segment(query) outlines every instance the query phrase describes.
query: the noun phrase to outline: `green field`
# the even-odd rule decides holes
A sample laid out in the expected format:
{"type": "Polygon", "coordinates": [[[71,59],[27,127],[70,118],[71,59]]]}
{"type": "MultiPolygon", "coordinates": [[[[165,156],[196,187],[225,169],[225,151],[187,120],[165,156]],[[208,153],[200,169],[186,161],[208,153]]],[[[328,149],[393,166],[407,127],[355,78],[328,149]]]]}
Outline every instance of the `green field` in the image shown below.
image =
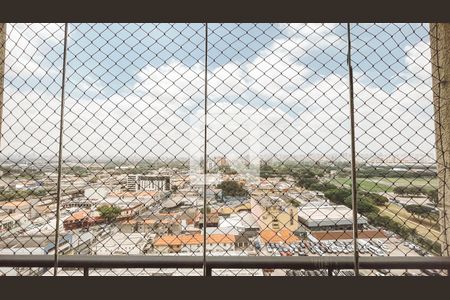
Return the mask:
{"type": "MultiPolygon", "coordinates": [[[[437,178],[431,177],[409,178],[396,178],[390,177],[388,178],[357,178],[357,182],[360,189],[371,192],[393,192],[393,189],[397,186],[415,186],[429,190],[437,188],[437,178]]],[[[331,179],[331,183],[339,186],[343,185],[349,187],[351,186],[351,180],[349,177],[345,178],[338,178],[331,179]]]]}
{"type": "Polygon", "coordinates": [[[381,182],[379,183],[388,184],[392,184],[395,186],[414,186],[423,188],[427,190],[437,189],[438,185],[438,181],[436,177],[421,177],[419,178],[372,178],[375,180],[381,182]]]}

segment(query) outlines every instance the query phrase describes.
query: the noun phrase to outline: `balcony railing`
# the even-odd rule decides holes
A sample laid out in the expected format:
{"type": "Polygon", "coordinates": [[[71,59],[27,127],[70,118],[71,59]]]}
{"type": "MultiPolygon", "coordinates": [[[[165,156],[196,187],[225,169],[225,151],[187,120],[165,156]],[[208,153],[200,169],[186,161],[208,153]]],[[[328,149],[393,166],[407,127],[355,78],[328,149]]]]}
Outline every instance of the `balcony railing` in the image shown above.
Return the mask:
{"type": "MultiPolygon", "coordinates": [[[[202,256],[196,256],[185,257],[177,256],[97,256],[60,256],[58,264],[60,268],[76,268],[83,269],[83,275],[88,277],[90,269],[111,269],[120,268],[133,269],[158,268],[197,269],[206,268],[206,276],[211,276],[213,269],[255,269],[326,270],[329,277],[333,275],[334,270],[351,270],[354,266],[353,257],[248,257],[207,257],[205,266],[202,256]]],[[[450,268],[450,257],[361,257],[359,262],[361,270],[384,269],[392,270],[399,269],[443,270],[447,272],[432,274],[440,276],[446,273],[449,274],[450,268]]],[[[53,256],[43,255],[0,255],[0,267],[15,267],[30,268],[34,267],[51,268],[55,265],[53,256]]]]}

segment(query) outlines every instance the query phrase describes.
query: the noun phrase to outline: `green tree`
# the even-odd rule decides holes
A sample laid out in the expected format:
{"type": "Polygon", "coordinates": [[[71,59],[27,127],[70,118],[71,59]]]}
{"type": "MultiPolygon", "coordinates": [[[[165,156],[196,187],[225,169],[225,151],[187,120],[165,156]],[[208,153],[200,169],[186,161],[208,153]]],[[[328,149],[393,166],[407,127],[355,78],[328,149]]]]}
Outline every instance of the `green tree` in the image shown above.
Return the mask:
{"type": "Polygon", "coordinates": [[[336,203],[340,204],[344,204],[345,199],[351,195],[352,194],[351,190],[343,188],[342,189],[334,188],[336,189],[331,189],[324,192],[325,197],[336,203]]]}
{"type": "Polygon", "coordinates": [[[413,186],[409,187],[402,186],[398,186],[393,189],[394,193],[398,194],[399,195],[419,195],[425,192],[423,190],[422,188],[413,186]]]}
{"type": "Polygon", "coordinates": [[[367,200],[368,201],[372,202],[374,205],[381,206],[386,205],[388,202],[388,198],[379,194],[367,192],[360,192],[361,196],[365,197],[367,200]]]}
{"type": "Polygon", "coordinates": [[[320,191],[324,192],[329,190],[336,189],[336,186],[330,183],[315,183],[309,186],[309,190],[320,191]]]}
{"type": "MultiPolygon", "coordinates": [[[[357,209],[358,213],[363,214],[374,213],[378,213],[379,209],[375,206],[373,204],[370,199],[365,196],[359,197],[359,198],[357,202],[357,209]]],[[[344,203],[347,207],[352,208],[352,198],[353,197],[349,196],[344,200],[344,203]]]]}
{"type": "Polygon", "coordinates": [[[316,176],[316,175],[312,170],[308,168],[309,169],[305,169],[297,171],[294,175],[296,182],[297,185],[302,187],[306,189],[309,189],[312,185],[319,184],[319,180],[316,176]]]}
{"type": "Polygon", "coordinates": [[[222,192],[223,196],[242,197],[248,196],[249,194],[242,184],[236,181],[230,180],[226,181],[223,181],[216,187],[222,190],[222,192]]]}
{"type": "Polygon", "coordinates": [[[117,219],[117,218],[121,213],[122,210],[120,208],[113,205],[112,206],[106,205],[102,205],[97,208],[97,211],[99,211],[101,217],[109,222],[111,222],[117,219]]]}
{"type": "MultiPolygon", "coordinates": [[[[209,205],[207,206],[206,207],[207,214],[210,214],[211,212],[211,208],[209,205]]],[[[204,211],[204,208],[202,208],[204,207],[200,208],[200,213],[202,213],[203,215],[204,211]]]]}
{"type": "Polygon", "coordinates": [[[401,186],[397,186],[393,188],[394,193],[395,193],[399,195],[404,195],[406,193],[405,188],[406,187],[401,186]]]}
{"type": "Polygon", "coordinates": [[[273,177],[276,176],[276,173],[273,167],[267,163],[263,163],[260,167],[260,176],[263,178],[273,177]]]}
{"type": "Polygon", "coordinates": [[[433,190],[426,191],[425,193],[431,202],[436,205],[438,204],[438,193],[437,189],[433,189],[433,190]]]}
{"type": "Polygon", "coordinates": [[[429,207],[422,205],[412,204],[410,205],[406,205],[405,208],[409,213],[419,216],[424,217],[429,217],[429,216],[433,211],[434,210],[430,207],[429,207]]]}

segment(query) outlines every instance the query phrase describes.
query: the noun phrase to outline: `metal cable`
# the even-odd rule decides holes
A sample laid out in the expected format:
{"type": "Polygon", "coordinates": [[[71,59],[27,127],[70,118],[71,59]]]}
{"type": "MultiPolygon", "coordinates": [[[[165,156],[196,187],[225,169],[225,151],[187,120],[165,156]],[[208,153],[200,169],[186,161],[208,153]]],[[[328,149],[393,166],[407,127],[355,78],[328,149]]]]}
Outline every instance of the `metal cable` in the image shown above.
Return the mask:
{"type": "Polygon", "coordinates": [[[204,73],[205,71],[204,92],[204,108],[205,106],[204,113],[204,155],[203,159],[204,163],[203,170],[204,175],[203,198],[203,275],[207,277],[206,256],[206,243],[207,239],[206,237],[207,215],[207,205],[206,201],[207,201],[206,195],[207,189],[207,181],[206,183],[207,177],[207,101],[208,89],[207,91],[208,84],[207,80],[208,66],[208,23],[205,23],[205,66],[204,73]]]}
{"type": "Polygon", "coordinates": [[[349,73],[349,95],[350,117],[351,144],[351,176],[352,184],[351,188],[352,192],[352,201],[353,223],[353,235],[354,257],[354,266],[355,276],[359,276],[359,260],[358,245],[357,241],[358,237],[357,209],[357,198],[356,175],[356,162],[355,155],[356,157],[355,142],[355,132],[354,109],[353,80],[353,72],[351,62],[351,46],[350,27],[350,23],[347,23],[347,37],[348,45],[347,62],[349,73]]]}
{"type": "Polygon", "coordinates": [[[60,213],[61,191],[62,164],[63,137],[64,127],[64,112],[65,96],[66,70],[67,46],[68,27],[68,23],[65,23],[64,28],[64,46],[63,59],[62,78],[61,95],[60,118],[59,142],[58,163],[57,191],[57,195],[56,200],[57,200],[56,215],[55,245],[54,262],[54,276],[57,276],[58,269],[59,233],[60,213]]]}
{"type": "Polygon", "coordinates": [[[3,106],[4,84],[5,65],[6,61],[6,30],[7,25],[6,23],[2,23],[1,25],[0,23],[1,28],[0,35],[0,146],[1,148],[2,135],[3,113],[3,106]]]}

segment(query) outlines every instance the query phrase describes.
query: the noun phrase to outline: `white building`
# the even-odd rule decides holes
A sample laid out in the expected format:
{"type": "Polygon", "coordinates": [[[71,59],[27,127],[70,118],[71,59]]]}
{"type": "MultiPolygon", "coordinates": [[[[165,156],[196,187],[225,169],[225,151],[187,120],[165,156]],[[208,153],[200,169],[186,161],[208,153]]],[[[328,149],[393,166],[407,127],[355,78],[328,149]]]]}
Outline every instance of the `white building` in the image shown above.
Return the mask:
{"type": "Polygon", "coordinates": [[[136,233],[126,234],[121,232],[117,232],[109,236],[105,239],[99,242],[93,246],[93,254],[98,255],[142,255],[146,242],[144,236],[140,233],[136,233]]]}
{"type": "MultiPolygon", "coordinates": [[[[311,230],[339,230],[352,229],[353,223],[353,214],[351,209],[343,205],[332,205],[322,202],[315,203],[313,202],[299,208],[299,221],[305,225],[311,230]]],[[[357,221],[359,228],[363,225],[367,224],[367,219],[359,214],[357,216],[357,221]]]]}
{"type": "Polygon", "coordinates": [[[108,194],[108,193],[112,191],[112,189],[106,186],[97,186],[95,187],[87,187],[84,191],[84,195],[87,199],[96,201],[97,200],[104,200],[108,194]]]}
{"type": "Polygon", "coordinates": [[[128,191],[135,191],[133,192],[142,191],[168,191],[171,189],[170,176],[160,175],[151,175],[133,174],[129,174],[127,180],[127,187],[128,191]]]}

